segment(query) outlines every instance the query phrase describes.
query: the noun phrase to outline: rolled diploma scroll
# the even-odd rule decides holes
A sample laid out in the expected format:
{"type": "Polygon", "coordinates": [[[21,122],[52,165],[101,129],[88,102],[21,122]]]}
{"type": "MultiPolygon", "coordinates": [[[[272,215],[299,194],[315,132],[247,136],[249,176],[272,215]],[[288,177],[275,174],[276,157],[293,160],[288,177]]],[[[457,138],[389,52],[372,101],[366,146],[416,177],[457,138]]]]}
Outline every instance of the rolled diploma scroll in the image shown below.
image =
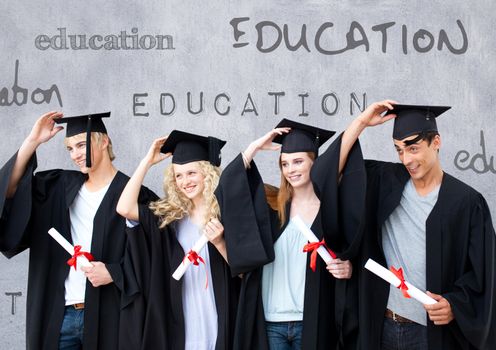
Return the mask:
{"type": "MultiPolygon", "coordinates": [[[[319,242],[319,240],[312,231],[308,227],[299,216],[296,216],[291,219],[296,225],[300,231],[305,237],[308,241],[312,243],[319,242]]],[[[332,257],[326,249],[325,247],[321,246],[317,249],[317,251],[320,256],[325,262],[326,264],[332,261],[333,259],[332,257]]]]}
{"type": "MultiPolygon", "coordinates": [[[[47,232],[72,256],[74,255],[74,248],[56,229],[52,228],[47,232]]],[[[93,265],[89,262],[87,258],[83,256],[78,256],[77,259],[77,264],[83,266],[88,267],[92,267],[93,265]]]]}
{"type": "MultiPolygon", "coordinates": [[[[394,273],[380,265],[372,259],[369,258],[364,267],[397,288],[401,283],[400,279],[394,275],[394,273]]],[[[410,296],[423,304],[434,304],[438,302],[408,282],[404,281],[408,289],[407,291],[410,296]]]]}
{"type": "MultiPolygon", "coordinates": [[[[172,277],[176,280],[180,280],[186,271],[189,266],[191,265],[191,262],[187,257],[188,252],[185,257],[181,263],[177,268],[173,274],[172,277]]],[[[208,242],[208,239],[203,233],[200,238],[198,240],[194,245],[191,250],[195,251],[198,254],[208,242]]]]}

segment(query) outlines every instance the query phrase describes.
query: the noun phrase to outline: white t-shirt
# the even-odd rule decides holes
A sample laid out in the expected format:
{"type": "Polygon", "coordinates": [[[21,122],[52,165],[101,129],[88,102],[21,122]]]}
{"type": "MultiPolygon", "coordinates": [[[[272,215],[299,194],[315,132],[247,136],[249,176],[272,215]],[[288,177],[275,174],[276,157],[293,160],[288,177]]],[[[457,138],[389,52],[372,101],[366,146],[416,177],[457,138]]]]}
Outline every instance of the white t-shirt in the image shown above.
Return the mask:
{"type": "MultiPolygon", "coordinates": [[[[83,183],[69,210],[71,225],[71,233],[73,246],[80,245],[82,251],[91,252],[91,246],[93,230],[93,224],[95,215],[110,185],[110,184],[99,190],[94,192],[89,192],[83,183]]],[[[80,269],[78,264],[76,271],[72,266],[65,282],[65,305],[70,305],[84,302],[85,298],[86,278],[84,274],[80,269]]]]}

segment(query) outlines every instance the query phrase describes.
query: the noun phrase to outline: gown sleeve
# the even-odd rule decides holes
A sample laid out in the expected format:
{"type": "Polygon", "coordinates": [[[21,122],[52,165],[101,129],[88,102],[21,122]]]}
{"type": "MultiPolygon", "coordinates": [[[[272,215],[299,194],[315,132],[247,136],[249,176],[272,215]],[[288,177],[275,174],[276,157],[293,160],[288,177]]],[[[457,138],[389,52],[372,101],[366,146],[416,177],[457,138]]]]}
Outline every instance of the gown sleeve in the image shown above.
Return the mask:
{"type": "MultiPolygon", "coordinates": [[[[122,291],[124,287],[124,280],[125,282],[123,267],[125,256],[123,256],[120,262],[114,263],[106,263],[105,265],[107,269],[113,280],[113,283],[122,291]]],[[[150,190],[146,187],[142,186],[139,194],[138,201],[139,204],[148,205],[152,201],[159,199],[154,192],[150,190]]],[[[139,231],[139,228],[135,229],[139,231]]]]}
{"type": "Polygon", "coordinates": [[[123,290],[121,296],[121,313],[119,331],[120,350],[129,350],[155,348],[167,349],[167,337],[166,320],[168,316],[165,305],[168,298],[164,284],[169,273],[164,265],[164,259],[160,235],[169,233],[159,230],[158,219],[150,210],[147,205],[139,204],[139,225],[126,228],[127,242],[123,266],[123,290]],[[150,342],[156,345],[151,347],[150,342]]]}
{"type": "Polygon", "coordinates": [[[272,242],[272,232],[269,208],[266,200],[263,182],[254,162],[250,163],[250,169],[245,169],[241,154],[224,169],[215,193],[220,207],[222,221],[224,228],[228,261],[233,276],[248,272],[274,260],[274,252],[272,242]]]}
{"type": "Polygon", "coordinates": [[[136,295],[141,294],[146,295],[148,292],[148,287],[150,279],[152,252],[152,236],[159,234],[158,223],[158,218],[148,209],[147,205],[139,204],[139,224],[132,227],[126,227],[127,241],[126,249],[123,266],[124,285],[123,292],[124,298],[123,303],[123,307],[133,301],[136,295]]]}
{"type": "MultiPolygon", "coordinates": [[[[56,186],[62,172],[62,170],[51,170],[37,173],[35,176],[34,171],[37,166],[36,154],[34,154],[27,164],[26,170],[20,180],[15,193],[11,199],[6,197],[9,182],[17,157],[17,152],[0,170],[0,250],[8,259],[30,247],[30,225],[37,225],[31,219],[36,206],[40,206],[50,198],[50,194],[56,186]]],[[[37,219],[43,220],[43,215],[37,219]]]]}
{"type": "Polygon", "coordinates": [[[328,148],[325,152],[316,159],[311,170],[311,176],[315,192],[321,202],[322,224],[324,231],[324,237],[328,246],[343,260],[349,260],[357,255],[361,239],[363,221],[365,210],[366,176],[365,165],[358,140],[350,151],[346,163],[343,168],[341,178],[339,178],[339,161],[342,137],[342,133],[328,148]]]}
{"type": "Polygon", "coordinates": [[[466,247],[468,256],[465,270],[455,282],[454,290],[443,295],[450,303],[456,322],[451,322],[450,326],[456,337],[461,332],[466,339],[478,349],[496,349],[496,343],[496,242],[495,233],[488,206],[481,194],[475,194],[471,201],[470,226],[469,240],[466,247]]]}

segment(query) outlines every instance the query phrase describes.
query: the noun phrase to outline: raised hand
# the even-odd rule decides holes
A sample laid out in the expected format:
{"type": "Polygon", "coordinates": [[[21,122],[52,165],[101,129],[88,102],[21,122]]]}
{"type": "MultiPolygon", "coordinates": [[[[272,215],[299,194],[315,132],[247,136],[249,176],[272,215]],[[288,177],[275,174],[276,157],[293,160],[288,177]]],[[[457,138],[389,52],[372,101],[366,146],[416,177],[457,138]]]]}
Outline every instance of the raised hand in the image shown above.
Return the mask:
{"type": "Polygon", "coordinates": [[[63,116],[62,112],[53,111],[42,115],[35,123],[27,139],[31,142],[37,145],[46,142],[56,135],[59,131],[63,130],[63,126],[55,126],[55,119],[61,118],[63,116]]]}
{"type": "Polygon", "coordinates": [[[357,119],[361,121],[364,125],[369,126],[375,126],[383,123],[392,119],[397,116],[394,114],[390,114],[386,116],[381,115],[388,110],[392,110],[396,102],[392,100],[385,100],[383,101],[373,103],[366,108],[357,119]]]}
{"type": "Polygon", "coordinates": [[[29,135],[24,141],[18,151],[16,161],[10,177],[6,194],[7,198],[12,198],[16,192],[19,182],[25,171],[29,161],[39,145],[49,140],[64,128],[60,126],[55,127],[55,119],[60,118],[64,115],[60,112],[51,111],[41,116],[35,123],[29,135]]]}
{"type": "Polygon", "coordinates": [[[171,153],[164,154],[160,152],[161,147],[162,147],[167,139],[167,136],[159,138],[158,138],[154,140],[147,153],[144,159],[145,162],[150,166],[155,164],[171,156],[171,153]]]}
{"type": "Polygon", "coordinates": [[[341,144],[339,168],[339,173],[341,174],[348,157],[349,152],[362,132],[366,127],[379,125],[396,117],[395,113],[384,116],[382,114],[388,110],[391,110],[396,102],[392,100],[385,100],[383,101],[373,103],[366,108],[348,127],[343,134],[341,144]]]}
{"type": "Polygon", "coordinates": [[[116,207],[116,211],[122,216],[130,220],[139,221],[139,213],[138,200],[141,186],[145,176],[151,166],[165,159],[171,155],[171,153],[163,154],[159,152],[168,137],[163,137],[154,140],[145,157],[143,158],[122,192],[116,207]]]}
{"type": "Polygon", "coordinates": [[[276,136],[289,133],[290,129],[289,127],[284,127],[278,128],[273,129],[260,138],[252,142],[248,147],[243,153],[245,159],[249,164],[254,157],[256,153],[260,150],[268,150],[275,151],[280,149],[282,145],[274,145],[272,142],[276,136]]]}
{"type": "Polygon", "coordinates": [[[258,150],[279,150],[281,146],[282,145],[275,145],[272,143],[275,137],[282,134],[289,133],[290,129],[289,127],[285,127],[281,128],[277,128],[273,129],[260,138],[254,141],[253,143],[257,149],[258,150]]]}

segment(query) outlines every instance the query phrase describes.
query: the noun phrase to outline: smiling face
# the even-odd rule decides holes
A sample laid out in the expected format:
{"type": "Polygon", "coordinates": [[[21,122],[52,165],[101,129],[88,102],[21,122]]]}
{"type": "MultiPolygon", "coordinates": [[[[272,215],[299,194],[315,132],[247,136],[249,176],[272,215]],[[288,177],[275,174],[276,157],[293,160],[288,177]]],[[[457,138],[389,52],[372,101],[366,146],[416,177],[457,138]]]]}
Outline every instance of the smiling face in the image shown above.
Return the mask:
{"type": "Polygon", "coordinates": [[[313,164],[313,159],[309,156],[308,152],[298,152],[294,153],[281,153],[280,161],[280,165],[282,174],[288,183],[294,188],[295,188],[307,185],[311,182],[310,175],[310,170],[313,164]]]}
{"type": "Polygon", "coordinates": [[[104,157],[108,155],[107,148],[109,144],[109,140],[107,137],[103,138],[94,138],[92,132],[91,153],[91,157],[92,167],[90,168],[86,167],[86,133],[81,133],[65,139],[64,142],[72,161],[79,167],[80,171],[86,174],[98,168],[104,157]]]}
{"type": "Polygon", "coordinates": [[[177,188],[189,199],[194,202],[203,199],[204,181],[205,177],[202,172],[198,162],[190,162],[185,164],[173,164],[174,176],[177,188]]]}
{"type": "Polygon", "coordinates": [[[410,175],[413,181],[420,181],[429,180],[440,169],[440,165],[438,155],[438,151],[441,145],[441,140],[439,135],[434,136],[431,142],[425,139],[410,144],[407,142],[416,139],[418,135],[414,135],[401,140],[393,140],[400,160],[406,168],[410,175]]]}

